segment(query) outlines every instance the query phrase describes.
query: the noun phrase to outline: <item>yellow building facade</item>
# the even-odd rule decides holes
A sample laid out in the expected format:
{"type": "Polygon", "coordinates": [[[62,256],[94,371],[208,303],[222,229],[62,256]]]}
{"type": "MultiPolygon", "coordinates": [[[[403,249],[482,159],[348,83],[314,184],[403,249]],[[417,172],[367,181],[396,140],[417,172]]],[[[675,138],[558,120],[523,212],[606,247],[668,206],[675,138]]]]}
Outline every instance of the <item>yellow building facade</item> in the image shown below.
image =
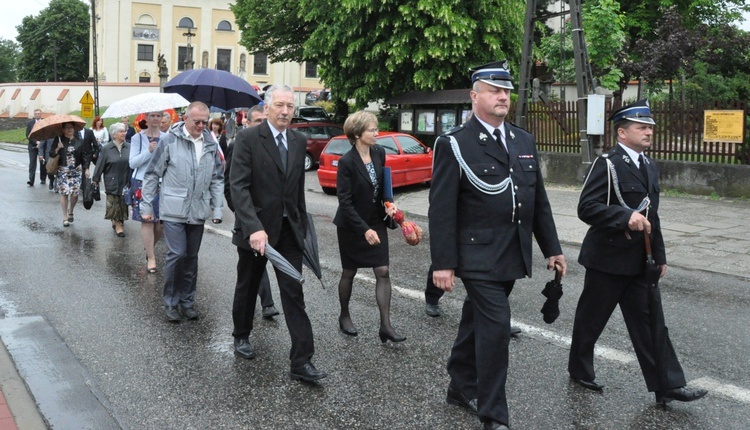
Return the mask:
{"type": "MultiPolygon", "coordinates": [[[[324,88],[317,75],[317,65],[311,62],[299,63],[290,62],[270,63],[266,54],[252,54],[239,44],[240,34],[227,0],[96,0],[96,62],[100,82],[159,84],[159,56],[163,55],[168,71],[168,80],[191,66],[187,63],[192,59],[192,68],[213,68],[227,71],[261,87],[270,84],[289,84],[301,93],[324,88]]],[[[93,77],[94,49],[91,49],[90,73],[93,77]]]]}

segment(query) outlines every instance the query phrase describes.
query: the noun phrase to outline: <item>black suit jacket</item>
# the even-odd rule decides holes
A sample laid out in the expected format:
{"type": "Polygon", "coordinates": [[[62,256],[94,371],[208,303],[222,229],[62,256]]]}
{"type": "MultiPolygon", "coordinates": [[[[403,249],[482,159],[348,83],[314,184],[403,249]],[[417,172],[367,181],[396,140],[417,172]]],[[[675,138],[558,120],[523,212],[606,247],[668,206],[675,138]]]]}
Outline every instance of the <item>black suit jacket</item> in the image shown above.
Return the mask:
{"type": "Polygon", "coordinates": [[[27,122],[26,129],[26,134],[28,141],[28,145],[32,146],[36,146],[38,141],[30,139],[29,136],[36,122],[37,121],[33,118],[27,122]]]}
{"type": "Polygon", "coordinates": [[[457,276],[467,279],[495,281],[509,281],[532,275],[532,233],[545,257],[562,254],[562,253],[539,165],[539,159],[533,138],[527,131],[505,122],[505,133],[509,157],[504,157],[500,145],[474,115],[468,122],[439,137],[435,144],[429,214],[431,257],[434,270],[454,269],[457,276]],[[484,182],[496,184],[511,176],[514,187],[496,195],[488,195],[478,190],[469,180],[466,173],[462,171],[451,148],[449,138],[451,134],[457,141],[463,158],[472,172],[484,182]],[[515,215],[512,194],[515,190],[515,215]]]}
{"type": "Polygon", "coordinates": [[[596,159],[590,168],[579,199],[578,210],[578,217],[591,226],[584,238],[579,256],[579,263],[585,267],[616,275],[638,275],[644,272],[646,257],[643,232],[629,231],[628,222],[633,211],[620,205],[613,188],[609,188],[607,158],[611,161],[617,173],[619,190],[626,205],[635,209],[648,194],[652,205],[648,212],[648,219],[652,226],[652,255],[657,264],[666,264],[666,253],[658,215],[659,197],[659,172],[655,162],[645,156],[648,179],[644,178],[624,149],[618,144],[614,149],[596,159]]]}
{"type": "Polygon", "coordinates": [[[304,160],[306,148],[306,137],[301,133],[290,129],[286,130],[288,149],[287,172],[283,171],[278,149],[268,123],[265,121],[258,126],[240,130],[237,135],[234,144],[230,174],[230,189],[235,211],[234,245],[250,250],[249,236],[258,231],[265,230],[270,244],[275,247],[280,236],[285,208],[299,247],[303,249],[307,223],[307,217],[304,190],[304,160]]]}
{"type": "Polygon", "coordinates": [[[377,198],[374,194],[375,190],[363,161],[355,147],[351,149],[339,159],[337,174],[337,193],[339,204],[333,223],[340,228],[353,231],[360,235],[364,235],[367,230],[384,223],[385,213],[383,194],[383,168],[385,164],[385,152],[382,147],[375,145],[369,148],[370,155],[378,180],[379,185],[377,198]]]}
{"type": "Polygon", "coordinates": [[[76,137],[81,140],[87,157],[84,164],[84,169],[88,169],[91,162],[95,163],[101,148],[100,148],[92,129],[84,128],[83,131],[83,138],[80,132],[76,132],[76,137]]]}

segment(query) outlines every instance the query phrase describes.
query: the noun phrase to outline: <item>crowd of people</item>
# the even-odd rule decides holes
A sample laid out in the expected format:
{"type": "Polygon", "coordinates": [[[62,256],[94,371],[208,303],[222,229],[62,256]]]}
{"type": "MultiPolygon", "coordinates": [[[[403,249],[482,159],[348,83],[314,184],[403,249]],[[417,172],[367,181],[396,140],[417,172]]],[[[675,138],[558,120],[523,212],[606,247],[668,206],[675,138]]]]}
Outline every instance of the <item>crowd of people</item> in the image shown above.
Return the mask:
{"type": "MultiPolygon", "coordinates": [[[[250,336],[254,327],[254,313],[259,295],[264,319],[279,315],[272,298],[266,268],[269,245],[300,272],[308,220],[304,183],[305,136],[289,127],[295,108],[293,88],[277,84],[266,91],[263,103],[239,118],[244,125],[209,119],[209,108],[203,102],[191,102],[182,120],[171,126],[164,112],[147,112],[144,130],[131,134],[126,118],[108,129],[112,140],[97,148],[102,142],[101,121],[96,117],[93,129],[76,132],[73,123],[65,124],[61,136],[46,142],[29,141],[29,185],[33,185],[37,159],[60,154],[63,160],[55,172],[39,171],[59,193],[64,226],[72,223],[82,175],[91,176],[93,183],[103,182],[107,196],[105,215],[119,237],[131,203],[133,220],[140,222],[149,273],[156,272],[155,244],[163,237],[166,243],[163,294],[165,318],[171,322],[201,318],[196,307],[198,256],[206,221],[221,223],[224,199],[235,214],[232,242],[238,254],[232,313],[235,356],[246,359],[257,357],[250,336]]],[[[466,290],[459,327],[446,367],[450,378],[445,400],[478,416],[485,429],[507,429],[510,421],[505,387],[508,371],[511,308],[508,300],[517,279],[532,276],[532,236],[546,258],[546,268],[565,275],[567,268],[545,189],[534,138],[526,131],[504,120],[510,107],[511,77],[505,61],[479,66],[471,70],[472,118],[436,139],[429,211],[431,265],[426,299],[428,316],[440,316],[437,300],[461,279],[466,290]]],[[[648,276],[646,243],[652,243],[657,277],[666,275],[667,265],[658,213],[659,173],[655,163],[645,154],[655,125],[647,102],[642,101],[619,109],[611,117],[619,143],[591,164],[581,195],[577,214],[590,225],[578,261],[587,269],[584,287],[576,312],[569,361],[570,381],[586,389],[601,391],[605,387],[595,381],[593,349],[615,306],[620,306],[646,383],[659,402],[700,400],[707,391],[689,387],[665,329],[657,340],[654,333],[665,324],[656,282],[648,276]]],[[[334,217],[341,261],[339,330],[348,337],[360,334],[348,308],[358,268],[372,268],[375,275],[375,297],[380,316],[379,337],[383,343],[407,340],[392,327],[388,232],[398,209],[384,191],[385,152],[377,145],[378,121],[374,114],[360,110],[347,118],[343,129],[353,148],[339,159],[337,179],[338,208],[334,217]]],[[[301,282],[274,266],[283,315],[291,338],[290,378],[312,383],[328,376],[313,364],[314,337],[301,282]]]]}

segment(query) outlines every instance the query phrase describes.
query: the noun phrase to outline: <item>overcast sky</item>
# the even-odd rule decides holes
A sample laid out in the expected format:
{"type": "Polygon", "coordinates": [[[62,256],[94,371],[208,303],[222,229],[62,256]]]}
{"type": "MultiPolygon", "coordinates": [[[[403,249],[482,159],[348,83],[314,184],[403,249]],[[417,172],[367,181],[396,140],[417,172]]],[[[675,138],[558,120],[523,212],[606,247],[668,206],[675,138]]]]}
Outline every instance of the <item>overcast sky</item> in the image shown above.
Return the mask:
{"type": "MultiPolygon", "coordinates": [[[[15,40],[17,35],[16,26],[20,25],[24,17],[31,15],[36,15],[49,4],[49,0],[3,0],[4,6],[0,14],[0,37],[6,39],[15,40]]],[[[740,27],[747,31],[750,31],[750,14],[745,14],[745,20],[741,23],[740,27]]]]}

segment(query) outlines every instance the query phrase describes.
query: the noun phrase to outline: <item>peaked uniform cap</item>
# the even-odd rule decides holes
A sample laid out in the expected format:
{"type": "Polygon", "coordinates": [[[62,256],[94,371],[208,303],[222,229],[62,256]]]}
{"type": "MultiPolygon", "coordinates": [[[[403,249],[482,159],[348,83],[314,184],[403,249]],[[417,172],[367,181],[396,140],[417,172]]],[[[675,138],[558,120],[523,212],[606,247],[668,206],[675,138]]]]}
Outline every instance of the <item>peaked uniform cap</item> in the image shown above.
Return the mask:
{"type": "Polygon", "coordinates": [[[610,121],[617,122],[623,120],[653,125],[655,125],[649,103],[647,100],[643,99],[622,107],[610,115],[610,121]]]}
{"type": "Polygon", "coordinates": [[[492,86],[511,90],[514,89],[511,81],[512,79],[507,60],[504,60],[470,68],[472,84],[478,80],[492,86]]]}

